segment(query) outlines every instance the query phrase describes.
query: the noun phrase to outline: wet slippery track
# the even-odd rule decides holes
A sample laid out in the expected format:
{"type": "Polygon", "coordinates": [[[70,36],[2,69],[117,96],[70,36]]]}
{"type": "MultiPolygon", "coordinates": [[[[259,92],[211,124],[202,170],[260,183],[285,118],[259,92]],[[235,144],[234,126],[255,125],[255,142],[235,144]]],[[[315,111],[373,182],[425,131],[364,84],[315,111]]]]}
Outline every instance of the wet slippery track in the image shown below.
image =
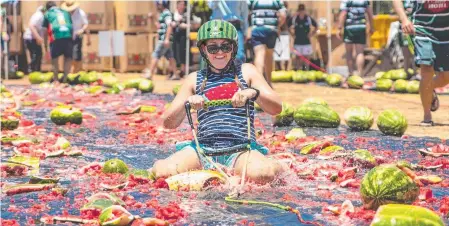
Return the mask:
{"type": "MultiPolygon", "coordinates": [[[[165,136],[164,141],[157,141],[151,136],[146,139],[130,140],[138,130],[134,127],[126,125],[126,121],[132,116],[119,116],[115,114],[120,105],[153,104],[162,110],[166,101],[170,102],[173,96],[148,94],[144,95],[130,93],[123,95],[108,95],[102,94],[98,97],[79,94],[83,101],[72,104],[96,116],[96,120],[85,120],[81,126],[57,126],[50,121],[49,114],[52,108],[49,104],[33,107],[24,107],[19,110],[25,117],[44,127],[48,133],[53,132],[60,133],[69,140],[74,147],[85,147],[89,151],[80,157],[71,157],[49,158],[41,161],[40,174],[61,177],[59,185],[70,189],[65,197],[51,201],[47,195],[48,191],[36,192],[11,196],[1,195],[1,219],[16,219],[20,225],[35,222],[45,214],[54,215],[80,215],[79,209],[85,203],[83,199],[97,192],[91,185],[97,181],[91,177],[81,176],[76,173],[79,168],[95,161],[102,162],[115,157],[122,159],[132,168],[148,169],[156,159],[165,158],[175,150],[170,135],[165,136]]],[[[148,185],[123,190],[137,201],[125,208],[133,214],[150,217],[155,215],[153,209],[134,203],[146,203],[155,197],[161,205],[175,200],[187,213],[188,217],[177,222],[181,225],[192,223],[196,225],[232,225],[240,223],[254,222],[258,225],[300,225],[294,214],[262,206],[238,205],[226,203],[224,199],[226,192],[219,190],[196,192],[174,192],[163,189],[155,189],[148,185]]],[[[350,217],[338,217],[323,209],[330,204],[340,204],[350,199],[358,212],[362,204],[358,188],[342,188],[322,175],[311,178],[301,178],[289,174],[284,179],[288,183],[272,188],[270,186],[258,187],[251,185],[241,199],[267,201],[287,205],[300,210],[305,220],[316,220],[325,225],[367,225],[371,222],[363,220],[363,212],[358,215],[350,217]]],[[[350,132],[343,125],[337,129],[329,129],[307,128],[303,131],[309,136],[314,136],[319,139],[334,138],[333,143],[349,150],[364,148],[370,150],[375,155],[383,155],[387,160],[404,159],[416,164],[424,158],[418,153],[417,149],[441,143],[441,139],[429,137],[412,137],[404,138],[384,136],[377,130],[362,132],[350,132]]],[[[258,113],[261,124],[256,124],[256,129],[261,129],[267,134],[275,132],[279,136],[269,139],[262,137],[260,143],[273,142],[293,127],[272,128],[270,117],[263,113],[258,113]]],[[[342,167],[342,159],[330,160],[317,160],[315,155],[302,156],[306,161],[296,163],[297,168],[305,169],[317,167],[326,169],[325,165],[342,167]]],[[[418,205],[431,207],[438,212],[443,196],[449,196],[449,188],[438,185],[427,185],[423,189],[431,189],[434,200],[424,201],[418,205]]],[[[63,101],[79,96],[58,93],[34,87],[33,92],[50,100],[63,101]]],[[[175,138],[191,139],[191,133],[186,120],[178,130],[184,137],[176,136],[175,138]]],[[[447,181],[449,177],[449,168],[432,171],[423,171],[427,174],[435,174],[447,181]]],[[[2,183],[26,183],[29,177],[2,178],[2,183]]],[[[10,157],[13,153],[11,149],[2,147],[2,160],[10,157]]],[[[158,116],[141,123],[159,126],[158,116]]],[[[356,179],[360,179],[368,169],[362,169],[357,172],[356,179]]],[[[299,153],[295,147],[287,147],[287,151],[299,153]]],[[[449,223],[448,219],[444,218],[445,224],[449,223]]],[[[9,89],[22,89],[17,86],[9,89]]],[[[444,141],[448,146],[449,141],[444,141]]]]}

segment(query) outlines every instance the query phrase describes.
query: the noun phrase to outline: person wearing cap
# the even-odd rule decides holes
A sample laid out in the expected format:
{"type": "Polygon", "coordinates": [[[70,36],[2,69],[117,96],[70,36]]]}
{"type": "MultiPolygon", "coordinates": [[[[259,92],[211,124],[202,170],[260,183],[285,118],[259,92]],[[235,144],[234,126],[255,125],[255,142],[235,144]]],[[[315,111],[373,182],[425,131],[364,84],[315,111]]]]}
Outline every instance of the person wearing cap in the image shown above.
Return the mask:
{"type": "MultiPolygon", "coordinates": [[[[306,14],[305,5],[301,3],[298,7],[297,16],[293,17],[291,22],[290,31],[294,38],[294,49],[299,55],[303,56],[309,60],[313,53],[313,51],[311,43],[311,39],[316,32],[317,24],[313,18],[306,14]]],[[[300,57],[296,57],[296,66],[297,66],[296,70],[303,70],[304,65],[308,71],[309,65],[303,61],[302,61],[300,57]]]]}
{"type": "Polygon", "coordinates": [[[337,38],[342,39],[341,35],[343,32],[343,41],[345,45],[346,53],[346,59],[349,72],[349,75],[353,75],[355,67],[356,65],[356,71],[358,75],[362,76],[363,68],[365,63],[364,54],[364,49],[366,45],[366,35],[367,22],[369,22],[370,34],[374,34],[373,19],[373,13],[368,0],[342,0],[340,7],[340,12],[336,36],[337,38]],[[353,52],[355,52],[355,61],[354,59],[353,52]],[[342,33],[342,27],[344,30],[342,33]]]}
{"type": "Polygon", "coordinates": [[[41,71],[41,65],[43,53],[42,52],[42,44],[41,40],[38,40],[37,37],[44,37],[45,33],[45,29],[42,26],[44,18],[45,6],[39,6],[36,11],[31,17],[29,21],[28,27],[25,31],[23,35],[26,47],[29,51],[31,60],[28,66],[28,72],[41,71]]]}
{"type": "MultiPolygon", "coordinates": [[[[165,57],[169,62],[169,75],[168,79],[173,80],[178,80],[181,78],[173,72],[176,70],[176,61],[175,61],[171,43],[172,39],[173,28],[171,25],[173,18],[172,14],[169,9],[169,0],[157,0],[156,3],[157,9],[159,12],[159,16],[158,21],[154,21],[157,28],[158,40],[155,46],[149,68],[145,69],[143,76],[144,78],[151,79],[154,71],[160,58],[165,57]]],[[[153,22],[153,14],[149,12],[148,16],[149,20],[153,22]]]]}
{"type": "Polygon", "coordinates": [[[192,140],[177,143],[176,152],[166,159],[156,161],[150,171],[155,178],[166,177],[191,170],[206,169],[212,169],[218,165],[235,171],[235,179],[240,178],[245,167],[247,179],[256,183],[264,184],[272,182],[283,170],[282,165],[277,161],[266,157],[268,149],[256,141],[254,125],[254,105],[256,101],[267,114],[276,115],[282,111],[281,101],[279,97],[268,84],[254,65],[246,63],[242,64],[234,62],[238,49],[238,30],[230,23],[223,20],[211,20],[202,25],[198,32],[197,45],[207,65],[204,69],[191,73],[186,79],[171,105],[163,115],[163,127],[170,129],[174,129],[182,123],[186,115],[185,103],[188,102],[193,109],[197,110],[198,126],[197,135],[199,147],[192,140]],[[250,109],[245,109],[246,105],[250,109]]]}
{"type": "Polygon", "coordinates": [[[60,56],[64,56],[64,74],[60,81],[60,82],[64,82],[66,80],[71,68],[73,47],[72,46],[72,22],[70,14],[66,11],[59,8],[54,1],[48,1],[45,6],[46,10],[42,26],[47,29],[47,31],[50,43],[50,50],[48,50],[47,44],[41,36],[36,32],[36,39],[38,43],[44,43],[46,51],[50,52],[53,69],[53,81],[59,81],[58,76],[59,70],[58,59],[60,56]]]}
{"type": "Polygon", "coordinates": [[[67,0],[62,3],[61,8],[62,9],[69,12],[71,16],[73,27],[73,59],[72,57],[73,63],[73,68],[72,73],[76,73],[82,70],[82,50],[83,36],[85,32],[87,35],[87,45],[90,46],[90,32],[87,30],[88,26],[88,21],[86,13],[79,7],[80,3],[72,0],[67,0]]]}

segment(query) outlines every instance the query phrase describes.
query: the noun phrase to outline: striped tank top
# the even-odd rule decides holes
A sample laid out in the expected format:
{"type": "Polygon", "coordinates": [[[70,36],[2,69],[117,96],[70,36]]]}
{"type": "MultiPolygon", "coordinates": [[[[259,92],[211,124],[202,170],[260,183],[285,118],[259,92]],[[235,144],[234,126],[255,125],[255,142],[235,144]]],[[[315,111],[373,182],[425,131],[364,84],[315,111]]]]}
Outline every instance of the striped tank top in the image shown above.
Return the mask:
{"type": "Polygon", "coordinates": [[[278,17],[277,13],[281,10],[286,10],[284,5],[281,0],[248,0],[249,9],[251,10],[251,25],[254,27],[252,28],[263,27],[272,29],[277,30],[278,22],[278,17]]]}
{"type": "MultiPolygon", "coordinates": [[[[211,106],[206,109],[198,110],[198,138],[199,142],[203,147],[204,152],[208,155],[216,155],[231,154],[247,147],[248,141],[246,107],[235,108],[231,105],[223,105],[221,106],[211,106]]],[[[231,69],[222,74],[215,73],[206,69],[201,70],[197,73],[196,90],[196,94],[203,96],[207,101],[232,99],[233,95],[238,91],[249,87],[242,76],[241,65],[235,65],[235,71],[231,69]]],[[[254,102],[250,100],[251,142],[255,142],[254,121],[254,102]]]]}
{"type": "Polygon", "coordinates": [[[445,0],[418,0],[416,1],[412,1],[413,5],[413,12],[411,16],[411,19],[414,25],[416,32],[416,39],[430,40],[434,43],[441,44],[449,44],[449,1],[445,0]]]}
{"type": "Polygon", "coordinates": [[[345,29],[355,31],[362,30],[366,29],[366,20],[365,15],[366,11],[370,4],[368,0],[343,0],[340,5],[340,10],[343,11],[347,11],[347,14],[345,22],[345,29]]]}

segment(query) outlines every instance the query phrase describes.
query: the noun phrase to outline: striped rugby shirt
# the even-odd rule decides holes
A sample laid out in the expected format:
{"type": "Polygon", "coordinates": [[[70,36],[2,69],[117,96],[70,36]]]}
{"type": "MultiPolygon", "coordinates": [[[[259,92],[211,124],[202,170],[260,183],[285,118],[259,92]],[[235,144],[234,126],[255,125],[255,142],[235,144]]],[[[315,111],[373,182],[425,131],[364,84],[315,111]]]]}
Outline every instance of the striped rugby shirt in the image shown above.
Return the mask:
{"type": "Polygon", "coordinates": [[[344,26],[346,28],[345,29],[354,31],[359,30],[365,30],[366,28],[366,22],[365,13],[370,4],[368,0],[343,0],[340,5],[340,10],[343,11],[347,11],[347,14],[344,26]]]}
{"type": "MultiPolygon", "coordinates": [[[[247,122],[246,111],[245,107],[235,108],[231,105],[209,107],[206,111],[202,109],[198,111],[198,139],[200,144],[204,146],[203,149],[207,155],[212,155],[231,154],[237,152],[241,149],[246,148],[248,143],[247,122]]],[[[235,75],[232,69],[228,70],[223,75],[209,71],[206,84],[202,93],[203,80],[206,79],[207,69],[200,70],[197,74],[196,89],[196,94],[201,95],[208,101],[216,100],[231,99],[236,92],[240,90],[240,88],[236,81],[236,76],[244,90],[248,86],[242,75],[241,69],[241,65],[235,65],[235,75]]],[[[254,102],[250,100],[251,139],[251,142],[255,142],[254,119],[254,102]]]]}
{"type": "Polygon", "coordinates": [[[412,1],[413,7],[413,12],[411,16],[411,20],[414,25],[416,33],[415,39],[430,40],[434,43],[439,44],[449,44],[449,0],[418,0],[416,1],[412,1]]]}
{"type": "Polygon", "coordinates": [[[251,10],[251,25],[254,27],[263,27],[277,30],[278,22],[278,17],[277,13],[281,10],[285,11],[286,9],[282,1],[283,0],[248,0],[249,9],[251,10]]]}
{"type": "MultiPolygon", "coordinates": [[[[168,27],[172,21],[172,15],[169,9],[164,9],[160,14],[158,21],[160,25],[160,27],[157,31],[159,38],[160,41],[164,41],[165,39],[165,37],[168,27]]],[[[170,39],[172,38],[171,36],[170,39]]]]}

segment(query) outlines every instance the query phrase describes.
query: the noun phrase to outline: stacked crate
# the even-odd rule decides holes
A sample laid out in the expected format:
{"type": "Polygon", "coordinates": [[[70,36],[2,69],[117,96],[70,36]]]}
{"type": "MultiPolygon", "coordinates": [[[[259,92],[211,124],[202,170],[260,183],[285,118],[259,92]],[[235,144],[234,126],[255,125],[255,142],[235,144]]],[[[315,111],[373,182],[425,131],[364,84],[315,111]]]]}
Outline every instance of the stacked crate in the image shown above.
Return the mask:
{"type": "Polygon", "coordinates": [[[88,40],[89,38],[86,34],[83,39],[83,70],[90,71],[110,71],[113,67],[113,61],[111,57],[99,57],[99,39],[98,32],[101,31],[115,30],[113,3],[108,1],[80,1],[80,8],[85,11],[89,22],[88,30],[90,30],[90,46],[88,40]]]}
{"type": "Polygon", "coordinates": [[[152,41],[150,37],[152,37],[152,32],[156,30],[155,26],[148,21],[148,13],[152,12],[156,20],[156,7],[155,2],[147,1],[148,2],[140,1],[116,1],[114,4],[116,19],[116,30],[120,30],[125,32],[125,55],[121,56],[116,59],[117,67],[120,72],[140,72],[146,68],[149,63],[152,46],[152,41]]]}

